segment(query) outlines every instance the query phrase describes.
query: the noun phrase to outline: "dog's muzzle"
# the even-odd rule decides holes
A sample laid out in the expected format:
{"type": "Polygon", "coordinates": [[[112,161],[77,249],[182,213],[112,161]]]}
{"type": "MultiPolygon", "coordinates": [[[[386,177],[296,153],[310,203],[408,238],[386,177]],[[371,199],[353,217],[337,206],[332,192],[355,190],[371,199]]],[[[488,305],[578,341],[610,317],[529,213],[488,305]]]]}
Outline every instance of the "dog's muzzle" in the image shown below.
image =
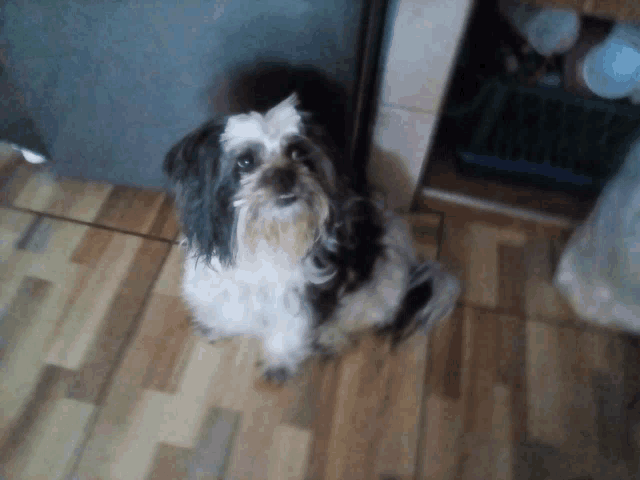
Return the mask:
{"type": "Polygon", "coordinates": [[[272,189],[278,206],[286,206],[296,201],[298,197],[295,192],[295,188],[297,183],[297,173],[293,168],[287,167],[276,167],[266,171],[261,180],[261,185],[266,187],[272,189]]]}

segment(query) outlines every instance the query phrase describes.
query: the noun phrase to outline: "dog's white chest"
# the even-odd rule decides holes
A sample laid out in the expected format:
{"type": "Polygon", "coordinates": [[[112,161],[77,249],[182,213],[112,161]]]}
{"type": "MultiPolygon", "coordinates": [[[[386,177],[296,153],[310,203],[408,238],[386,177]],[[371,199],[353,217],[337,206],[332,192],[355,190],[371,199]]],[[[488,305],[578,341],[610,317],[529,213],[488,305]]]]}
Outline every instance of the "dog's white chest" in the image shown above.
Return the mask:
{"type": "Polygon", "coordinates": [[[198,323],[214,331],[219,336],[248,334],[268,337],[273,331],[290,328],[292,322],[303,321],[306,316],[301,299],[299,271],[286,266],[272,258],[258,258],[253,261],[241,261],[234,268],[224,269],[217,265],[212,268],[191,259],[186,259],[183,283],[183,293],[194,313],[198,323]]]}

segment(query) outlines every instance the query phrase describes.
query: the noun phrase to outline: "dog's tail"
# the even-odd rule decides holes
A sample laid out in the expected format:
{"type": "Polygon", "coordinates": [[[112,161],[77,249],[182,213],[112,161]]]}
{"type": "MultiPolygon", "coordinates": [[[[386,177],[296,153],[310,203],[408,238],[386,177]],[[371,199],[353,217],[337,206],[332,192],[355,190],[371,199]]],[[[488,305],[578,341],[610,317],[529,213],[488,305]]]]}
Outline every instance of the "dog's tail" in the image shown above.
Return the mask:
{"type": "Polygon", "coordinates": [[[418,330],[428,331],[434,326],[448,318],[454,309],[461,292],[460,282],[456,277],[442,270],[441,266],[436,262],[428,261],[415,266],[411,272],[410,283],[407,292],[392,324],[385,330],[392,335],[393,343],[398,343],[418,330]]]}

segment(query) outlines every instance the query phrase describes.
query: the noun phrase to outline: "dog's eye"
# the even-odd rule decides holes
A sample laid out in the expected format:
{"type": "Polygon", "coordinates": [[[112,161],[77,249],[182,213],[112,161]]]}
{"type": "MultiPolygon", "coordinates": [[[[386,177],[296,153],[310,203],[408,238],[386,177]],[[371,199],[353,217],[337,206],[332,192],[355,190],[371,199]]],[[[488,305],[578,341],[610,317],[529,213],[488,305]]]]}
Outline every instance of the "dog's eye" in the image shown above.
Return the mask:
{"type": "Polygon", "coordinates": [[[316,167],[311,155],[311,151],[306,145],[299,143],[292,143],[287,149],[286,153],[289,158],[294,161],[298,161],[305,165],[311,172],[316,173],[316,167]]]}
{"type": "Polygon", "coordinates": [[[237,164],[239,168],[242,172],[247,172],[253,169],[255,163],[255,159],[252,153],[247,152],[241,155],[237,158],[237,164]]]}
{"type": "Polygon", "coordinates": [[[314,161],[309,157],[307,157],[303,159],[302,163],[308,168],[310,172],[315,173],[316,173],[316,167],[314,161]]]}
{"type": "Polygon", "coordinates": [[[290,155],[293,160],[298,160],[303,154],[302,150],[296,147],[293,147],[291,150],[290,155]]]}
{"type": "Polygon", "coordinates": [[[299,160],[309,155],[310,151],[303,145],[295,143],[289,146],[287,150],[287,156],[293,160],[299,160]]]}

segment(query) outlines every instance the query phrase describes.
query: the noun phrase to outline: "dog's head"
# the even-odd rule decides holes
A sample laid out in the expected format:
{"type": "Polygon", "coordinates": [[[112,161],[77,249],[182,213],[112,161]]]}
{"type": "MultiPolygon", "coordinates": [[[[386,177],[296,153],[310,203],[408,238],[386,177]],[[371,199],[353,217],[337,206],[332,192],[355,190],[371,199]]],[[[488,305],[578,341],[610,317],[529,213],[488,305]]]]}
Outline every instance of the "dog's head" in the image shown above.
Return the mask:
{"type": "Polygon", "coordinates": [[[331,210],[331,199],[339,188],[334,166],[335,154],[316,133],[307,114],[299,110],[297,96],[294,94],[264,113],[252,112],[212,120],[188,135],[172,148],[165,158],[164,170],[173,184],[184,233],[190,249],[208,261],[215,257],[224,266],[232,265],[239,256],[254,255],[266,249],[285,253],[294,263],[305,257],[319,237],[323,235],[331,210]]]}

